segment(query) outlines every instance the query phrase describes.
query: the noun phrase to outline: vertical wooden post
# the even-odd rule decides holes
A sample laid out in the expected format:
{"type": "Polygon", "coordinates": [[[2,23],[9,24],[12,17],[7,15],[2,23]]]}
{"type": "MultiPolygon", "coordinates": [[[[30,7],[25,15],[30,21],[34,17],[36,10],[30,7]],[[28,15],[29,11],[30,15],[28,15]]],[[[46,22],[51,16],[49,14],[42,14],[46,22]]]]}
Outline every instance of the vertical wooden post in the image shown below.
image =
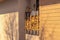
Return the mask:
{"type": "Polygon", "coordinates": [[[25,40],[25,17],[24,13],[25,15],[25,10],[27,5],[27,1],[25,0],[19,0],[18,2],[19,6],[18,4],[19,8],[18,7],[19,11],[19,40],[25,40]]]}

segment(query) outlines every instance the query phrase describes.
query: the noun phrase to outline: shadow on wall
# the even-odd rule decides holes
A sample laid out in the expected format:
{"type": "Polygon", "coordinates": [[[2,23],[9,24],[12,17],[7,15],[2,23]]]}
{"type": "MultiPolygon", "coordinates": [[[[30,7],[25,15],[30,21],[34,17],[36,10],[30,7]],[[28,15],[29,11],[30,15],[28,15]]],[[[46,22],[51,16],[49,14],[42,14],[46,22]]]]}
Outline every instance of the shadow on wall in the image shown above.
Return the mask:
{"type": "Polygon", "coordinates": [[[40,0],[40,6],[48,5],[53,4],[60,3],[60,0],[40,0]]]}

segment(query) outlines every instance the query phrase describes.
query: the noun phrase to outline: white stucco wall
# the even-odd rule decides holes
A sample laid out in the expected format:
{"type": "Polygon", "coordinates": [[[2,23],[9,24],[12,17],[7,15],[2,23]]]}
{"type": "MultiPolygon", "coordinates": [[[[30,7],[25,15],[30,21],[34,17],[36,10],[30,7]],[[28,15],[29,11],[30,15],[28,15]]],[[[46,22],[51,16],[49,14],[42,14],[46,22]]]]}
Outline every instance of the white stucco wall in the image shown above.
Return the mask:
{"type": "Polygon", "coordinates": [[[7,1],[5,1],[4,3],[0,3],[0,34],[1,36],[0,36],[0,40],[12,40],[11,38],[12,36],[11,36],[12,34],[10,33],[12,30],[10,30],[11,27],[14,28],[14,33],[13,34],[14,36],[13,36],[13,40],[17,40],[17,37],[19,37],[17,36],[18,33],[17,32],[18,32],[18,29],[16,30],[16,28],[18,27],[17,25],[18,25],[18,15],[17,16],[18,12],[17,11],[18,11],[18,0],[7,0],[7,1]],[[12,25],[10,25],[12,20],[12,21],[15,14],[16,17],[14,18],[14,21],[13,21],[12,25]],[[17,25],[16,26],[14,22],[16,22],[17,25]],[[12,25],[14,25],[13,27],[12,25]],[[9,19],[11,19],[9,20],[9,19]],[[17,12],[17,13],[16,12],[17,12]],[[2,24],[3,24],[3,25],[2,24]],[[9,27],[10,27],[10,28],[9,27]],[[9,29],[8,28],[9,28],[9,29]],[[9,30],[10,30],[10,31],[9,30]]]}
{"type": "Polygon", "coordinates": [[[11,39],[16,40],[18,39],[18,32],[19,34],[18,29],[18,25],[19,27],[18,22],[18,12],[12,12],[12,13],[0,14],[0,40],[13,40],[11,39]]]}

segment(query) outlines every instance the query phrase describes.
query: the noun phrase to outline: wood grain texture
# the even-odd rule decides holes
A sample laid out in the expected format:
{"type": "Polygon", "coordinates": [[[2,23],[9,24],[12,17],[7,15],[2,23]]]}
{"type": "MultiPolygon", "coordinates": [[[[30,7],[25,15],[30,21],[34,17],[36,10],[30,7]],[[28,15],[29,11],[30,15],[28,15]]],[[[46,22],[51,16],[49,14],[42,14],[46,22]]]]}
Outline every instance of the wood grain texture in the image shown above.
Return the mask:
{"type": "Polygon", "coordinates": [[[44,5],[46,6],[40,6],[40,12],[39,10],[40,13],[40,31],[43,32],[42,38],[43,36],[44,40],[60,40],[60,3],[56,3],[58,4],[44,5]],[[43,31],[42,26],[44,27],[44,31],[45,32],[41,31],[42,29],[43,31]]]}

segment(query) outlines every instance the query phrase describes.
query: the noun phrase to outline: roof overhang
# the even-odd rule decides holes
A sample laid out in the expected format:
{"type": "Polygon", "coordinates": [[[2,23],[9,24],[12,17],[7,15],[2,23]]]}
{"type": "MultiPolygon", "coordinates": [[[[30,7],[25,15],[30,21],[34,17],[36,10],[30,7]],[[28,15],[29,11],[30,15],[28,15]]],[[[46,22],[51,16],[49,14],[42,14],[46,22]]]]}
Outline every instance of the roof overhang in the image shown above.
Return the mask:
{"type": "Polygon", "coordinates": [[[40,0],[40,5],[45,6],[43,5],[48,5],[60,3],[60,0],[40,0]]]}
{"type": "Polygon", "coordinates": [[[19,3],[18,5],[18,0],[5,0],[4,2],[0,3],[0,14],[7,13],[14,12],[18,11],[18,7],[19,3]]]}

